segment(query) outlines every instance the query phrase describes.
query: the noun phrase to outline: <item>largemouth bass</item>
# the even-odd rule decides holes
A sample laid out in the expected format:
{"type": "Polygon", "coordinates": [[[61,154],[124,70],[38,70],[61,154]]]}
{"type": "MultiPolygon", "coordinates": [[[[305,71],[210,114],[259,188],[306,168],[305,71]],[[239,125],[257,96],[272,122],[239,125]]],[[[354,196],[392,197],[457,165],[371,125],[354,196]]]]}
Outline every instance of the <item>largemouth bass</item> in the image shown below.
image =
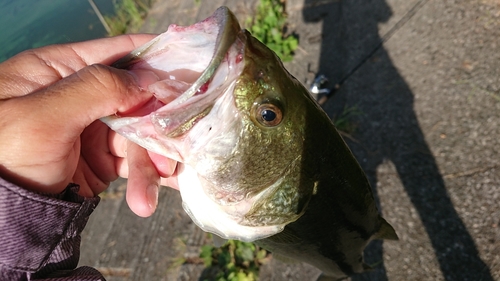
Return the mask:
{"type": "Polygon", "coordinates": [[[235,16],[225,7],[221,7],[208,19],[187,27],[171,25],[167,31],[115,63],[115,67],[127,69],[141,76],[141,71],[153,71],[159,78],[147,87],[156,97],[142,108],[126,116],[112,116],[102,119],[115,131],[151,151],[178,161],[179,185],[184,209],[198,226],[223,238],[253,241],[274,253],[309,263],[319,268],[327,276],[342,278],[365,269],[363,261],[363,250],[372,239],[397,239],[394,229],[379,215],[371,189],[364,173],[329,118],[309,94],[308,90],[286,71],[274,53],[245,30],[241,29],[235,16]]]}

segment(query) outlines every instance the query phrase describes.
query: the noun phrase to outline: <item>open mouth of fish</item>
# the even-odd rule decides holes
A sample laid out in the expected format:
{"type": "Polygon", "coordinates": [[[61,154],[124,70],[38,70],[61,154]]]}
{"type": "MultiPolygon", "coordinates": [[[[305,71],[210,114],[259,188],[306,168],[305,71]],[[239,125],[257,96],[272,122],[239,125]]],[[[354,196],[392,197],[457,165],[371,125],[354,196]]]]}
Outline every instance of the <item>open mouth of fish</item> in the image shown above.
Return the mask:
{"type": "MultiPolygon", "coordinates": [[[[198,121],[209,113],[216,100],[233,77],[237,77],[241,73],[242,67],[244,42],[237,43],[238,37],[244,36],[236,18],[226,7],[221,7],[210,17],[205,20],[190,26],[183,26],[171,25],[168,31],[111,65],[117,68],[127,69],[139,76],[144,71],[153,70],[159,80],[148,85],[148,90],[154,94],[154,98],[137,110],[121,117],[129,117],[126,122],[118,122],[113,129],[144,121],[138,119],[148,114],[156,132],[152,132],[146,137],[154,139],[156,135],[172,138],[180,137],[192,128],[198,121]]],[[[145,144],[147,149],[162,155],[167,155],[179,161],[183,161],[182,155],[172,155],[172,149],[167,151],[163,148],[157,147],[153,141],[149,144],[145,144]]],[[[145,138],[143,134],[137,138],[145,138]]]]}
{"type": "MultiPolygon", "coordinates": [[[[251,226],[240,223],[245,215],[265,191],[249,196],[233,193],[231,189],[214,193],[207,192],[207,181],[199,174],[199,170],[212,169],[209,161],[198,161],[194,158],[208,158],[209,149],[203,148],[210,139],[217,138],[217,128],[229,126],[207,126],[206,122],[220,123],[232,121],[238,113],[234,105],[233,92],[238,79],[245,67],[244,57],[246,34],[240,27],[236,17],[225,7],[220,7],[210,18],[187,27],[171,25],[167,31],[113,64],[117,68],[126,69],[138,76],[142,75],[144,70],[157,76],[157,80],[147,83],[147,90],[153,93],[154,98],[135,111],[122,116],[110,116],[102,119],[109,127],[148,150],[178,161],[179,183],[184,208],[196,224],[206,231],[214,233],[223,238],[252,241],[273,235],[283,230],[285,224],[273,225],[251,226]],[[227,118],[222,119],[215,114],[223,111],[227,118]],[[221,196],[231,199],[225,201],[216,199],[221,196]],[[193,184],[193,177],[198,181],[193,184]],[[205,196],[199,195],[206,192],[205,196]]],[[[221,133],[225,141],[218,141],[217,149],[225,151],[219,155],[230,155],[240,133],[239,129],[233,128],[236,133],[221,133]]],[[[211,183],[212,187],[218,183],[211,183]]]]}

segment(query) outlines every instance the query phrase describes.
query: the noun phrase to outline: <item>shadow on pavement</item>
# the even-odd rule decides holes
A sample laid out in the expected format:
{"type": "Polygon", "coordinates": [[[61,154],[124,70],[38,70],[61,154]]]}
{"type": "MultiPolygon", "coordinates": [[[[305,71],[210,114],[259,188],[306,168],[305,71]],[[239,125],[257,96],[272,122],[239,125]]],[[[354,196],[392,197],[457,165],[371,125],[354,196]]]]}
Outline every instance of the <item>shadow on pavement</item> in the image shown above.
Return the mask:
{"type": "MultiPolygon", "coordinates": [[[[457,213],[450,199],[435,160],[426,142],[413,109],[413,94],[392,63],[386,51],[382,48],[347,81],[326,105],[326,110],[330,116],[340,113],[345,106],[356,106],[364,114],[358,117],[359,123],[354,136],[359,143],[346,140],[366,173],[372,186],[376,187],[376,169],[383,161],[390,160],[394,165],[406,192],[420,217],[431,242],[445,280],[493,280],[488,268],[480,258],[472,238],[457,213]]],[[[384,0],[321,1],[305,0],[303,14],[304,22],[313,22],[322,21],[322,44],[318,71],[328,77],[331,83],[338,81],[378,45],[381,40],[377,24],[388,21],[393,12],[384,0]]],[[[382,241],[375,241],[364,251],[367,264],[375,264],[382,261],[382,241]]],[[[370,272],[353,277],[353,280],[387,280],[383,263],[370,272]]],[[[377,198],[377,191],[374,187],[374,192],[377,198]]]]}

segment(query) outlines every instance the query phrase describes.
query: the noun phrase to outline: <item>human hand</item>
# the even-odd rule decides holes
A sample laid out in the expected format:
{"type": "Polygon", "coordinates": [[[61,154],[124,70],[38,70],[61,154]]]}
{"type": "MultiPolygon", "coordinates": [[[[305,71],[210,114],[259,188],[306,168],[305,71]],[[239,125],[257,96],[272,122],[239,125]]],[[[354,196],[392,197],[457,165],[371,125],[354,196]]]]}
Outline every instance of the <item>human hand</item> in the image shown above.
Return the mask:
{"type": "Polygon", "coordinates": [[[151,98],[151,93],[142,89],[141,84],[144,77],[139,78],[125,71],[106,66],[153,38],[153,35],[127,35],[71,44],[55,45],[24,52],[0,64],[0,176],[22,187],[39,192],[54,194],[62,192],[70,182],[80,185],[79,195],[90,197],[95,196],[107,188],[110,182],[120,176],[129,178],[127,189],[127,201],[131,209],[140,216],[150,216],[156,208],[159,184],[167,185],[177,188],[176,177],[171,177],[175,170],[176,162],[148,152],[113,132],[98,119],[108,115],[126,113],[143,104],[151,98]]]}

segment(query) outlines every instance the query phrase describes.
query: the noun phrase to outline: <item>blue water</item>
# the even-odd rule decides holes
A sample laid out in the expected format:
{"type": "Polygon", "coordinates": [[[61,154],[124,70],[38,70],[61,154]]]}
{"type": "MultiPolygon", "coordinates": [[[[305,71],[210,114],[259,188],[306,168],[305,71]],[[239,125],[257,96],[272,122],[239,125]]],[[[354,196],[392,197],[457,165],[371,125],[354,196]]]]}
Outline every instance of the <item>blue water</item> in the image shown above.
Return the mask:
{"type": "MultiPolygon", "coordinates": [[[[87,0],[0,0],[0,62],[1,62],[24,50],[52,44],[74,42],[88,40],[98,38],[105,37],[107,33],[87,0]]],[[[114,11],[113,0],[93,0],[103,14],[113,14],[114,11]]]]}

